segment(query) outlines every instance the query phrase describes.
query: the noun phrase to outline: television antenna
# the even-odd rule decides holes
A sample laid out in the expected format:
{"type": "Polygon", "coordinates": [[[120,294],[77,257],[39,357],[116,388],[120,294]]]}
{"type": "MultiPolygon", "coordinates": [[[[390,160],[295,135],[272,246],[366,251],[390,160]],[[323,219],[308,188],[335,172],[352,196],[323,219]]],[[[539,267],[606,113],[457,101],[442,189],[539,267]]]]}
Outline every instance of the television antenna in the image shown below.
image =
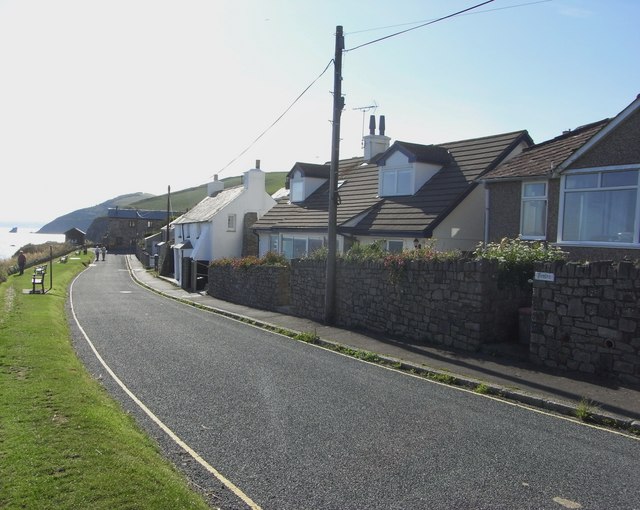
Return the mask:
{"type": "Polygon", "coordinates": [[[371,110],[375,111],[378,107],[377,101],[373,100],[373,104],[371,105],[360,107],[353,108],[353,110],[361,111],[362,113],[362,132],[361,137],[362,141],[361,143],[363,148],[364,146],[364,141],[365,119],[365,114],[371,110]]]}

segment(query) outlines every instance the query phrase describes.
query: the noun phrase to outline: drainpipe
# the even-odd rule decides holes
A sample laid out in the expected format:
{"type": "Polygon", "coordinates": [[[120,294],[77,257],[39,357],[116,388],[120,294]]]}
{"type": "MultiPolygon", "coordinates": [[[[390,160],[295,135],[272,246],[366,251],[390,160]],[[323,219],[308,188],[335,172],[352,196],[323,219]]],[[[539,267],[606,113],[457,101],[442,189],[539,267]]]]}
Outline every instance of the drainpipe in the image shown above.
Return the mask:
{"type": "Polygon", "coordinates": [[[484,218],[484,239],[483,241],[485,246],[489,243],[489,225],[490,203],[490,192],[486,182],[483,182],[484,190],[485,205],[484,218]]]}

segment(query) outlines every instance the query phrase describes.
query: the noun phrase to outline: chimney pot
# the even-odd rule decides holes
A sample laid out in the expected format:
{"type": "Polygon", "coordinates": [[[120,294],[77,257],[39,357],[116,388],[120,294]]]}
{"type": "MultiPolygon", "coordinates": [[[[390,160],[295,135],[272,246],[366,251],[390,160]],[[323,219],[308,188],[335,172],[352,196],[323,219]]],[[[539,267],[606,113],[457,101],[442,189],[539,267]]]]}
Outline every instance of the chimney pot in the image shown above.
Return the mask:
{"type": "Polygon", "coordinates": [[[260,159],[256,160],[256,164],[255,167],[256,169],[260,169],[260,160],[258,160],[260,159]]]}
{"type": "Polygon", "coordinates": [[[379,134],[382,136],[386,135],[385,134],[385,117],[386,116],[382,115],[380,117],[380,123],[379,134]]]}
{"type": "Polygon", "coordinates": [[[375,115],[370,115],[369,128],[369,133],[370,135],[374,135],[375,133],[376,124],[375,119],[375,115]]]}

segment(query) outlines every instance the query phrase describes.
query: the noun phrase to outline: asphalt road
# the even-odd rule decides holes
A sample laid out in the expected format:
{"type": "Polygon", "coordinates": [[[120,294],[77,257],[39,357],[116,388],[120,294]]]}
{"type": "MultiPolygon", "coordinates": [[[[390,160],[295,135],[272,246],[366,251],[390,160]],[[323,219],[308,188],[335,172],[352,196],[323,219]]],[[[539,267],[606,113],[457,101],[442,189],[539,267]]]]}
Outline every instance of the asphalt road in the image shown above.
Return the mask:
{"type": "Polygon", "coordinates": [[[640,440],[552,416],[358,361],[164,298],[135,284],[127,273],[124,256],[108,255],[106,262],[99,262],[80,275],[71,287],[70,314],[75,346],[87,367],[159,443],[162,449],[213,502],[222,508],[305,509],[640,509],[640,440]],[[105,363],[137,399],[219,475],[219,479],[192,458],[118,386],[90,347],[90,342],[105,363]],[[234,483],[236,491],[226,489],[222,479],[234,483]]]}

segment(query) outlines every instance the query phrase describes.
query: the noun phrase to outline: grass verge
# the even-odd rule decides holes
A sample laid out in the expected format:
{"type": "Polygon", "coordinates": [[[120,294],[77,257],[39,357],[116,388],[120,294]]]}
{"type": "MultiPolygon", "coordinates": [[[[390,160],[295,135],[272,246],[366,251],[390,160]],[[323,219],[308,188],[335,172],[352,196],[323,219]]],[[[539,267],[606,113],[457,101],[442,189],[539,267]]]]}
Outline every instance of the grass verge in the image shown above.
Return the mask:
{"type": "Polygon", "coordinates": [[[54,263],[54,287],[45,295],[25,295],[22,290],[30,287],[30,271],[21,276],[12,275],[0,287],[0,509],[32,508],[45,509],[206,509],[210,508],[201,496],[190,488],[186,480],[160,453],[156,445],[87,372],[76,356],[70,342],[70,333],[64,309],[69,283],[92,257],[82,255],[70,259],[66,264],[54,263]]]}

